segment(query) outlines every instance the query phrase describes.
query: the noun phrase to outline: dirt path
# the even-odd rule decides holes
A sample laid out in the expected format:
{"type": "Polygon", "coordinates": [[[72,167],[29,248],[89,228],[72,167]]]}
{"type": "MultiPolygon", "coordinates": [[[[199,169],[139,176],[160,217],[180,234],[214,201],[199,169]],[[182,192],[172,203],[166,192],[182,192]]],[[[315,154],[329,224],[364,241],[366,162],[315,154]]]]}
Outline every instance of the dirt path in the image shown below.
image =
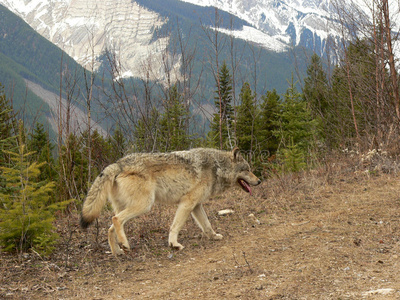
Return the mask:
{"type": "MultiPolygon", "coordinates": [[[[182,252],[171,252],[165,242],[166,231],[154,233],[154,241],[135,242],[135,236],[130,238],[134,251],[116,261],[110,254],[106,240],[107,218],[100,222],[99,247],[93,247],[93,236],[88,234],[87,240],[76,226],[74,241],[69,242],[70,253],[67,267],[63,267],[65,251],[49,260],[41,260],[33,254],[27,254],[22,263],[8,255],[1,254],[2,274],[0,298],[11,299],[251,299],[400,299],[400,195],[399,178],[383,175],[378,177],[340,180],[330,185],[314,185],[310,183],[294,186],[287,194],[271,193],[266,196],[262,189],[253,199],[233,192],[229,197],[235,197],[235,204],[229,199],[222,200],[220,204],[209,204],[210,218],[218,232],[225,236],[221,242],[198,238],[198,229],[190,221],[180,240],[186,247],[182,252]],[[230,204],[235,211],[234,215],[219,217],[211,212],[230,204]],[[260,224],[249,216],[253,212],[260,224]]],[[[271,186],[263,186],[265,190],[272,190],[271,186]]],[[[70,222],[75,226],[76,218],[70,222]]]]}

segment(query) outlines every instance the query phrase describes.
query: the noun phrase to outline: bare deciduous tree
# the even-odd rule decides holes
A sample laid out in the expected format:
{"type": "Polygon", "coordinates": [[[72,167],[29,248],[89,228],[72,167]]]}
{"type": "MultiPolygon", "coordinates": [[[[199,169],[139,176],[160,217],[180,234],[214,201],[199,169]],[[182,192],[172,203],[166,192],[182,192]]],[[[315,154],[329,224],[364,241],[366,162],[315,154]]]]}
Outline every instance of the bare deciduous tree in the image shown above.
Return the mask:
{"type": "Polygon", "coordinates": [[[362,127],[362,135],[366,137],[366,141],[369,146],[388,145],[400,134],[400,112],[399,81],[396,66],[396,60],[393,46],[397,36],[393,27],[395,23],[391,19],[391,7],[388,0],[365,0],[362,6],[352,1],[334,0],[333,4],[336,14],[335,18],[340,29],[341,37],[341,42],[337,48],[337,52],[342,54],[341,60],[345,67],[354,125],[359,139],[361,138],[361,131],[357,123],[355,109],[356,105],[361,108],[365,123],[362,127]],[[355,50],[364,52],[353,55],[349,50],[350,44],[357,45],[363,45],[364,49],[355,50]]]}
{"type": "Polygon", "coordinates": [[[220,70],[220,56],[225,46],[226,42],[225,36],[220,33],[219,29],[222,22],[219,14],[219,10],[215,7],[214,15],[214,19],[212,23],[214,28],[207,27],[202,23],[202,28],[210,44],[211,48],[209,54],[209,64],[214,79],[216,83],[218,99],[219,103],[219,143],[220,149],[223,149],[223,119],[223,103],[219,72],[220,70]]]}

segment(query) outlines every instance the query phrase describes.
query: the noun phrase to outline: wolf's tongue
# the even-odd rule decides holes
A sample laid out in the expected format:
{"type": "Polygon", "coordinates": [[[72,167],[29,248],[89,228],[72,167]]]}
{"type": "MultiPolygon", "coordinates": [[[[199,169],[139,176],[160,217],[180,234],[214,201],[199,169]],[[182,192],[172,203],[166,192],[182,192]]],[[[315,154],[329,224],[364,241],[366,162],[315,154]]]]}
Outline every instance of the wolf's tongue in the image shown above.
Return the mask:
{"type": "Polygon", "coordinates": [[[251,189],[249,185],[245,180],[242,180],[240,181],[242,186],[248,191],[251,196],[252,194],[252,193],[251,189]]]}
{"type": "Polygon", "coordinates": [[[246,181],[245,183],[244,183],[249,192],[250,196],[252,196],[252,192],[250,187],[246,181]]]}

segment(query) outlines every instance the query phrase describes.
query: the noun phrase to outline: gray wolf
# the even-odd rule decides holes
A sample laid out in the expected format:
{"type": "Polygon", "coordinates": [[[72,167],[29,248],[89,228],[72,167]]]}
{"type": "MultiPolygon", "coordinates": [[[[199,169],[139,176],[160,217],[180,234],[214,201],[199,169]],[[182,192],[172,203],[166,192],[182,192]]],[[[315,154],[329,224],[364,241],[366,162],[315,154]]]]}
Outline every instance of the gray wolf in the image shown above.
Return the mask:
{"type": "Polygon", "coordinates": [[[234,186],[239,186],[251,194],[251,186],[256,186],[262,182],[251,172],[249,164],[240,154],[236,147],[232,152],[203,148],[198,148],[187,151],[179,151],[168,153],[150,153],[132,154],[124,157],[105,168],[101,174],[96,178],[88,193],[83,205],[80,223],[82,228],[86,228],[100,215],[101,211],[107,200],[111,201],[115,214],[112,218],[112,224],[108,231],[108,239],[113,255],[124,253],[122,247],[130,249],[124,230],[124,225],[128,220],[148,212],[155,202],[174,204],[179,205],[170,229],[168,242],[171,247],[180,250],[184,248],[177,240],[179,233],[190,214],[207,237],[218,240],[222,239],[222,235],[216,233],[212,228],[202,204],[209,198],[219,194],[234,186]]]}

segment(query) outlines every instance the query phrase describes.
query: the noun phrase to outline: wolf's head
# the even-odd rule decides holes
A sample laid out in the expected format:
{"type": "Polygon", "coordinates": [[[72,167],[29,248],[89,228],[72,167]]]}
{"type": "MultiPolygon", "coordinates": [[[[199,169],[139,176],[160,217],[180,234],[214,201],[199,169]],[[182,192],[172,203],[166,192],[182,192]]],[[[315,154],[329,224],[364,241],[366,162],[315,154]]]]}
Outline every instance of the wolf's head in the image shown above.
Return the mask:
{"type": "Polygon", "coordinates": [[[261,184],[261,180],[251,172],[250,166],[246,160],[241,156],[239,152],[240,152],[238,148],[234,148],[232,152],[232,157],[234,172],[234,177],[235,175],[234,181],[245,191],[252,195],[251,186],[255,186],[261,184]]]}

